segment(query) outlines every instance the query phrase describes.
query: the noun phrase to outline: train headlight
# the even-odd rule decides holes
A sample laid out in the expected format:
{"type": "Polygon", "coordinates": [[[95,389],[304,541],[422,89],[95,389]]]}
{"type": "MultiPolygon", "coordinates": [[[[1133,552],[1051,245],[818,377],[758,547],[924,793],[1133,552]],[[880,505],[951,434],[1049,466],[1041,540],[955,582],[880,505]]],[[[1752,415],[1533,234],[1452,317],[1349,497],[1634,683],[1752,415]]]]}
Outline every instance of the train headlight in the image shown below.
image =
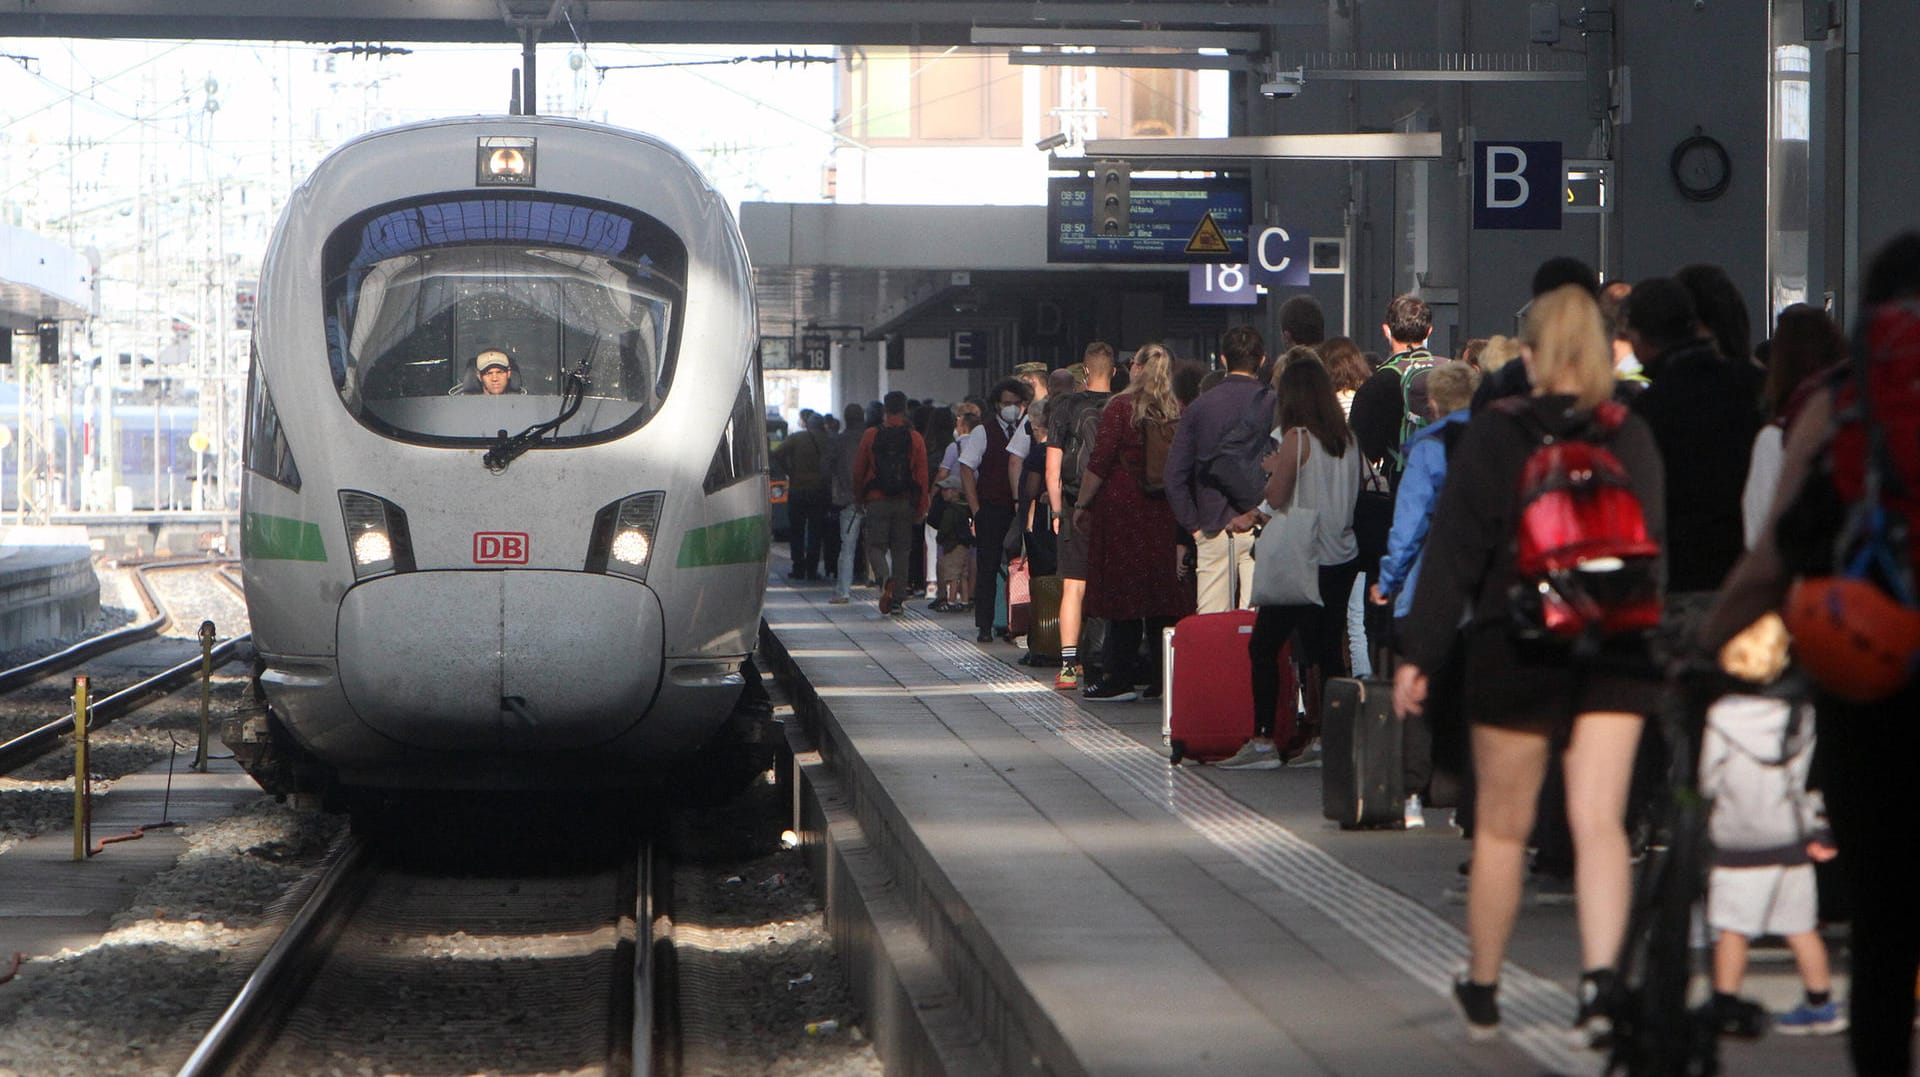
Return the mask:
{"type": "Polygon", "coordinates": [[[359,491],[343,490],[338,494],[352,563],[356,579],[365,579],[395,572],[412,571],[414,567],[410,538],[405,514],[399,507],[379,497],[359,491]]]}
{"type": "Polygon", "coordinates": [[[644,580],[653,550],[664,494],[656,491],[628,496],[604,507],[596,514],[585,571],[625,576],[637,580],[644,580]]]}
{"type": "Polygon", "coordinates": [[[531,137],[511,136],[483,136],[477,140],[476,171],[476,185],[534,186],[537,139],[531,137]]]}

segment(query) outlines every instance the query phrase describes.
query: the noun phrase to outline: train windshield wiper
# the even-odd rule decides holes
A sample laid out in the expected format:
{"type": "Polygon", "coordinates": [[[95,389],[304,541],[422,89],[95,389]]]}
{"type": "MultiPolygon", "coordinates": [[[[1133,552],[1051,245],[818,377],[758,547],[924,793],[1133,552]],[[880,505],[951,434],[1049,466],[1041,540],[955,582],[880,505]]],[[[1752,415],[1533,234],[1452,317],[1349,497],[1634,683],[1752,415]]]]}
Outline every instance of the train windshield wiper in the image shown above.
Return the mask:
{"type": "Polygon", "coordinates": [[[497,474],[505,470],[510,463],[572,418],[582,406],[586,391],[590,384],[589,367],[585,362],[563,376],[560,414],[554,419],[531,426],[518,434],[509,436],[504,429],[499,432],[497,440],[483,457],[483,464],[489,471],[497,474]]]}

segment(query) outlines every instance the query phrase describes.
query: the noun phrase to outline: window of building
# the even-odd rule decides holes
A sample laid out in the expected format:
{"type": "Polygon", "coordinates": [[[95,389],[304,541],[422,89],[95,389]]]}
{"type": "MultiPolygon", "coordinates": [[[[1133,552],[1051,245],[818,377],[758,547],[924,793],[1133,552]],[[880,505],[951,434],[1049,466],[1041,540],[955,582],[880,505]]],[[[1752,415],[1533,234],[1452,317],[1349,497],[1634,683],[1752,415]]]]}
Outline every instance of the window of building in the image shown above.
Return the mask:
{"type": "Polygon", "coordinates": [[[1023,139],[1024,81],[1029,72],[1040,81],[1042,117],[1036,117],[1036,129],[1055,130],[1049,116],[1068,126],[1067,117],[1085,117],[1077,128],[1091,137],[1191,136],[1198,133],[1198,74],[1191,71],[1143,69],[1028,67],[1011,65],[1004,50],[876,47],[844,51],[840,96],[841,129],[858,142],[873,144],[1015,144],[1023,139]]]}

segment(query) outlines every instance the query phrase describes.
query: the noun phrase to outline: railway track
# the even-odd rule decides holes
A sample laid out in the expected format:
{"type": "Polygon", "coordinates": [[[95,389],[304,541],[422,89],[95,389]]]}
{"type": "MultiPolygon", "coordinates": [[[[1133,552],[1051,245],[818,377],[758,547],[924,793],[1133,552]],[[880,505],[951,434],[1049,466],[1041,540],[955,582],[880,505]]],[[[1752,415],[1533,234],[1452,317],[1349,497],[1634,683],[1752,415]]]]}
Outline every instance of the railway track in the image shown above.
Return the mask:
{"type": "MultiPolygon", "coordinates": [[[[220,566],[212,574],[227,589],[239,588],[226,564],[206,558],[138,566],[132,576],[147,619],[90,639],[40,659],[0,672],[0,695],[17,691],[62,671],[112,655],[121,664],[137,667],[163,666],[160,671],[112,691],[104,691],[88,707],[88,728],[102,727],[190,683],[201,672],[202,658],[197,648],[188,651],[179,640],[158,638],[175,619],[171,608],[159,598],[149,573],[220,566]],[[132,648],[143,646],[154,649],[152,660],[125,661],[132,648]]],[[[76,715],[71,711],[0,743],[0,775],[10,774],[55,748],[74,732],[76,715]]],[[[250,653],[251,635],[242,634],[213,645],[211,656],[213,669],[250,653]]]]}
{"type": "Polygon", "coordinates": [[[286,930],[179,1072],[184,1077],[220,1074],[335,1072],[564,1072],[572,1074],[649,1075],[661,1072],[654,1052],[656,875],[649,842],[625,859],[607,853],[555,856],[550,844],[507,855],[510,864],[421,866],[418,850],[390,855],[356,837],[341,846],[286,930]]]}

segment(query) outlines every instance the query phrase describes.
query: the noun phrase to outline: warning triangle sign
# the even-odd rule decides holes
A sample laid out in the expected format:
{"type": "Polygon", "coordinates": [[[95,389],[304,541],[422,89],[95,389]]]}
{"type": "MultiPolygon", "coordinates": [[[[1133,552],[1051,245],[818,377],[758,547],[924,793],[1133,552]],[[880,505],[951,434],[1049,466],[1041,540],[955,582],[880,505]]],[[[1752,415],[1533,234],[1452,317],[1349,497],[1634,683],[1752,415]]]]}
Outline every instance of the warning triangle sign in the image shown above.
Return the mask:
{"type": "Polygon", "coordinates": [[[1184,253],[1191,255],[1222,255],[1231,253],[1231,248],[1209,210],[1203,217],[1184,249],[1184,253]]]}

